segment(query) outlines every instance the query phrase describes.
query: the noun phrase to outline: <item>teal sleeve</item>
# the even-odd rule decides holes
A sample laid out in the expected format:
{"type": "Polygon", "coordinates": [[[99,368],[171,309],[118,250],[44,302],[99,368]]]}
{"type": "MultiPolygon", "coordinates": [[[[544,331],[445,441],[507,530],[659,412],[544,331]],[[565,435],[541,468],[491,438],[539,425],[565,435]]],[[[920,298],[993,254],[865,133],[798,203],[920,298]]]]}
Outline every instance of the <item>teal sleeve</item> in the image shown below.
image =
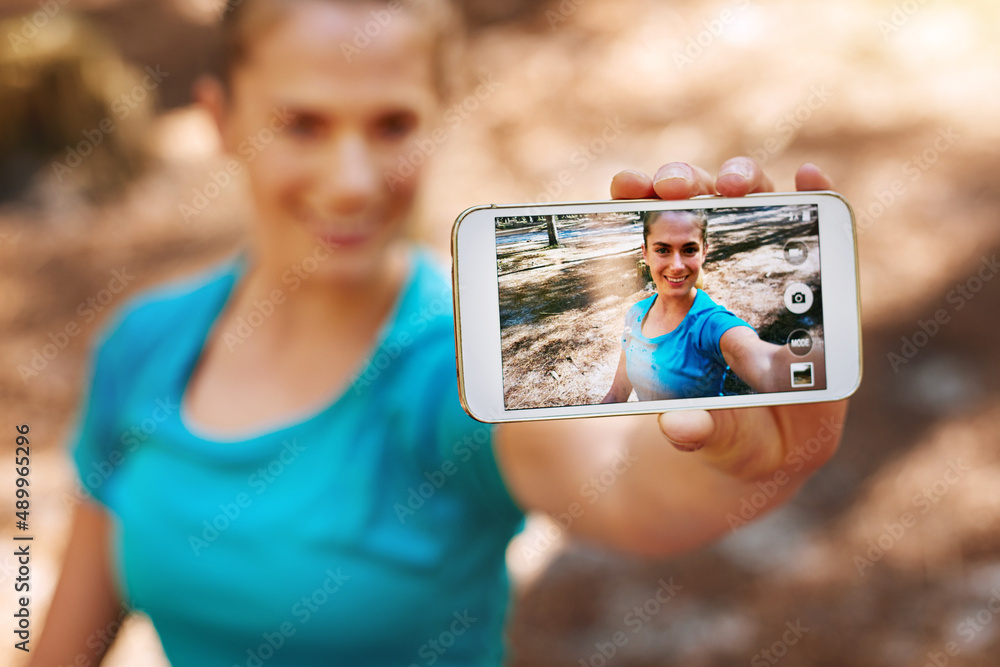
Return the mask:
{"type": "Polygon", "coordinates": [[[732,328],[743,326],[753,329],[751,325],[725,308],[720,307],[716,311],[709,314],[705,317],[699,338],[699,345],[702,351],[712,358],[723,367],[727,365],[721,350],[720,342],[723,335],[732,328]]]}
{"type": "Polygon", "coordinates": [[[116,408],[120,403],[120,391],[122,367],[119,353],[121,317],[112,317],[110,321],[105,323],[92,340],[88,355],[84,388],[80,401],[74,426],[71,432],[69,447],[81,486],[85,494],[104,505],[108,505],[107,492],[115,472],[126,454],[119,445],[120,435],[116,428],[116,408]]]}
{"type": "Polygon", "coordinates": [[[495,457],[494,444],[495,426],[474,420],[463,409],[459,400],[454,358],[450,358],[439,375],[442,379],[439,403],[434,426],[435,439],[441,460],[453,460],[457,468],[456,478],[474,498],[481,502],[486,512],[507,526],[515,526],[524,518],[524,513],[511,496],[495,457]]]}

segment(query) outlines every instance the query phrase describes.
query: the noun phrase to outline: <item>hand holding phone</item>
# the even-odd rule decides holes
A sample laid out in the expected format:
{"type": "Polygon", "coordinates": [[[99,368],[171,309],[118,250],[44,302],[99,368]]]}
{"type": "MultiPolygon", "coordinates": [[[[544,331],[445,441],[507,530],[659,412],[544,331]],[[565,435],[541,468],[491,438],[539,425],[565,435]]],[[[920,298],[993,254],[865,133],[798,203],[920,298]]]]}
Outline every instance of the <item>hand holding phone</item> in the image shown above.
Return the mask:
{"type": "MultiPolygon", "coordinates": [[[[736,409],[670,409],[653,418],[506,422],[497,428],[497,455],[509,484],[524,507],[559,514],[577,497],[580,480],[604,469],[609,452],[623,452],[643,463],[629,471],[628,483],[614,485],[615,501],[599,504],[610,511],[592,511],[572,525],[580,534],[644,554],[675,554],[695,547],[741,526],[787,500],[807,478],[833,455],[840,441],[847,400],[794,404],[777,404],[736,409]],[[763,488],[770,489],[762,502],[756,501],[763,488]]],[[[762,168],[749,158],[735,158],[724,163],[716,180],[700,168],[678,162],[664,165],[653,178],[635,171],[620,172],[612,182],[612,196],[617,200],[651,199],[676,200],[716,193],[736,198],[773,189],[762,168]]],[[[801,191],[832,190],[832,182],[814,165],[806,164],[795,175],[796,188],[801,191]]],[[[499,349],[499,312],[494,313],[498,345],[499,349]]],[[[493,290],[499,292],[498,275],[493,273],[493,290]]],[[[634,401],[617,405],[627,408],[643,405],[634,401]]],[[[610,406],[596,405],[597,415],[610,406]]],[[[612,358],[622,350],[611,345],[612,358]]]]}
{"type": "MultiPolygon", "coordinates": [[[[846,202],[832,192],[666,202],[661,200],[475,208],[462,215],[454,230],[456,314],[461,394],[467,411],[486,422],[667,411],[678,408],[711,408],[827,401],[850,396],[860,380],[860,339],[853,218],[846,202]]],[[[691,179],[660,179],[655,186],[627,173],[616,179],[617,194],[645,196],[684,187],[714,192],[708,175],[689,167],[691,179]]],[[[718,188],[740,188],[739,174],[721,174],[718,188]]],[[[769,188],[770,184],[758,169],[757,182],[747,179],[746,187],[769,188]]],[[[799,178],[815,178],[806,169],[799,178]]]]}

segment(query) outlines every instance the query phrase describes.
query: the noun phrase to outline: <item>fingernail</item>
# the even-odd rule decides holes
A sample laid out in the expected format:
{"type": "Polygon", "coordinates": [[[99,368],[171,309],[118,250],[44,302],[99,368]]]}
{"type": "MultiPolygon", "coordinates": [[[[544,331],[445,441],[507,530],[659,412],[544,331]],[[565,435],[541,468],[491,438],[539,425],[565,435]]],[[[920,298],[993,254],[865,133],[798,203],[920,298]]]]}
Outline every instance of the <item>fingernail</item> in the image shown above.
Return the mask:
{"type": "Polygon", "coordinates": [[[743,164],[737,163],[728,166],[721,170],[718,177],[729,175],[738,175],[748,181],[751,177],[750,169],[743,164]]]}
{"type": "Polygon", "coordinates": [[[686,443],[674,441],[671,441],[674,446],[681,451],[690,452],[696,451],[702,448],[703,443],[686,443]]]}
{"type": "Polygon", "coordinates": [[[686,182],[690,182],[688,173],[684,168],[677,166],[668,167],[658,174],[657,179],[654,184],[658,184],[668,180],[674,180],[672,179],[682,180],[686,182]]]}

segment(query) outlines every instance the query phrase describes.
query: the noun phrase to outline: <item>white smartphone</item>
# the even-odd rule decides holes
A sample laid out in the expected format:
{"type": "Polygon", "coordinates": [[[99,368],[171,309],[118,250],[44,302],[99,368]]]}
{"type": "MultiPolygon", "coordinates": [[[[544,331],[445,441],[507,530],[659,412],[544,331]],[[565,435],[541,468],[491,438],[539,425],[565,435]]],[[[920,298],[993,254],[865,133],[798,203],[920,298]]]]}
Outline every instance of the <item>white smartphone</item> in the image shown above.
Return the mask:
{"type": "Polygon", "coordinates": [[[463,408],[478,421],[499,422],[661,412],[681,408],[728,408],[828,401],[845,398],[855,392],[861,380],[861,337],[855,224],[851,206],[836,192],[756,194],[740,198],[702,197],[680,201],[644,200],[481,206],[464,211],[454,224],[452,240],[454,296],[459,387],[463,408]]]}

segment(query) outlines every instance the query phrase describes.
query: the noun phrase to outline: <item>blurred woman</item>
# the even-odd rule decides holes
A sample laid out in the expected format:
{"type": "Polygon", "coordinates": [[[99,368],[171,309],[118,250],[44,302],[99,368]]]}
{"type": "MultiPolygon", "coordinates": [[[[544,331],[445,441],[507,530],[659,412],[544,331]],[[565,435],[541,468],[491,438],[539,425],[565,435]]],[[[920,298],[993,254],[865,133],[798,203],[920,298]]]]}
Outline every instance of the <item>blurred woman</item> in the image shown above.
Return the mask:
{"type": "MultiPolygon", "coordinates": [[[[843,406],[738,415],[759,425],[736,439],[718,440],[698,412],[660,429],[653,419],[507,425],[496,428],[473,421],[459,406],[455,373],[454,327],[447,271],[405,236],[421,179],[421,165],[411,164],[404,178],[398,166],[441,117],[441,48],[451,36],[444,3],[435,1],[241,0],[225,12],[227,63],[224,78],[199,87],[200,99],[215,120],[224,146],[248,177],[255,210],[249,250],[205,273],[138,295],[105,326],[93,352],[89,390],[72,448],[88,496],[77,509],[61,579],[32,666],[91,663],[109,647],[105,638],[128,609],[142,610],[152,619],[170,661],[177,665],[500,665],[504,656],[503,630],[509,595],[504,553],[528,509],[557,514],[576,501],[581,483],[631,455],[645,461],[572,523],[574,533],[632,553],[662,555],[692,548],[726,532],[725,509],[737,506],[758,470],[716,455],[734,448],[774,468],[777,453],[843,406]],[[685,454],[693,436],[712,456],[685,454]],[[705,513],[694,517],[677,506],[680,501],[705,513]],[[663,483],[678,474],[684,483],[663,483]]],[[[648,197],[642,176],[630,171],[612,184],[615,197],[648,197]]],[[[837,447],[836,440],[774,500],[781,503],[837,447]]],[[[829,188],[825,176],[809,170],[807,187],[829,188]]],[[[694,186],[666,196],[692,197],[694,186]]]]}

